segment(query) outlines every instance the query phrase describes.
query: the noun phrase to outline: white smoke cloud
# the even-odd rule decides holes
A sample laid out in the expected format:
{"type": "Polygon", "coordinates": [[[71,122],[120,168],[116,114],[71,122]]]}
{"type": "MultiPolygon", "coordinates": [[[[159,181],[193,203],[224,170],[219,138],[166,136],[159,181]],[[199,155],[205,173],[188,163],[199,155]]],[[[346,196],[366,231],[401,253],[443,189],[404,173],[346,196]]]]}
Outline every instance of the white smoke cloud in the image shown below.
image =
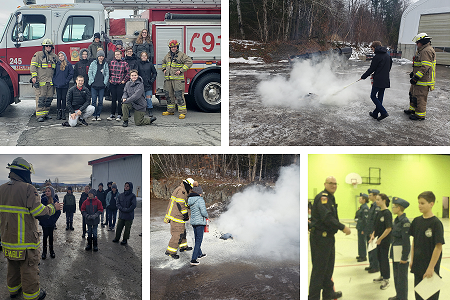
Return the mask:
{"type": "Polygon", "coordinates": [[[367,91],[361,90],[362,81],[356,83],[341,91],[343,87],[359,79],[362,74],[354,74],[350,76],[341,76],[337,72],[338,68],[343,68],[343,61],[332,56],[320,61],[312,59],[299,61],[295,63],[288,79],[278,74],[272,79],[260,82],[257,87],[257,93],[260,95],[262,103],[267,106],[291,107],[295,109],[307,105],[329,104],[334,105],[345,105],[351,101],[358,100],[363,96],[367,96],[367,91]],[[314,94],[311,97],[310,93],[314,94]]]}
{"type": "Polygon", "coordinates": [[[298,259],[300,251],[300,179],[299,165],[293,165],[282,168],[274,189],[270,190],[255,186],[246,189],[242,192],[233,195],[227,211],[220,216],[215,225],[222,233],[231,233],[234,238],[233,243],[234,253],[245,255],[257,255],[272,259],[298,259]]]}

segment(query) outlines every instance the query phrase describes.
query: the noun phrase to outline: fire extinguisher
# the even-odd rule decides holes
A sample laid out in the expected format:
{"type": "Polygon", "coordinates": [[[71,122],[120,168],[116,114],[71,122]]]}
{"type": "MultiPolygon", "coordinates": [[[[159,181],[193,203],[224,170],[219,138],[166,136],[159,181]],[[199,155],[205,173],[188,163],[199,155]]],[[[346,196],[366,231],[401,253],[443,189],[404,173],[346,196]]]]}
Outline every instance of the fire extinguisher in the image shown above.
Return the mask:
{"type": "Polygon", "coordinates": [[[210,219],[206,218],[206,225],[204,229],[204,232],[208,233],[209,231],[209,220],[210,219]]]}
{"type": "Polygon", "coordinates": [[[371,82],[372,86],[373,84],[373,73],[370,78],[371,82]]]}

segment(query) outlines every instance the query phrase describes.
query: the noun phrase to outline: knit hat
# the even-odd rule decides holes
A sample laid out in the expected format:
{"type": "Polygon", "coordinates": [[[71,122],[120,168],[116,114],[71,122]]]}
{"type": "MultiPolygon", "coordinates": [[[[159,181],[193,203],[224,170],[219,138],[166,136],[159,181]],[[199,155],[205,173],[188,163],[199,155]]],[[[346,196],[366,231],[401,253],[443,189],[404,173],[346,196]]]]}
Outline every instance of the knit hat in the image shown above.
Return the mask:
{"type": "Polygon", "coordinates": [[[101,56],[105,57],[105,52],[103,50],[99,50],[97,53],[97,58],[101,56]]]}
{"type": "Polygon", "coordinates": [[[70,186],[66,189],[72,191],[72,187],[71,188],[70,186]]]}
{"type": "Polygon", "coordinates": [[[193,187],[193,192],[194,192],[200,195],[201,194],[203,194],[203,191],[201,187],[199,186],[195,186],[197,187],[193,187]]]}
{"type": "Polygon", "coordinates": [[[112,186],[113,189],[114,187],[117,191],[117,184],[113,183],[112,186]]]}
{"type": "Polygon", "coordinates": [[[88,194],[93,194],[95,197],[96,193],[96,190],[94,189],[90,189],[92,190],[89,190],[88,194]]]}
{"type": "Polygon", "coordinates": [[[98,186],[102,186],[103,188],[103,183],[102,182],[98,184],[98,186]]]}
{"type": "Polygon", "coordinates": [[[101,39],[100,38],[100,33],[96,32],[95,34],[94,32],[94,39],[97,38],[101,39]]]}

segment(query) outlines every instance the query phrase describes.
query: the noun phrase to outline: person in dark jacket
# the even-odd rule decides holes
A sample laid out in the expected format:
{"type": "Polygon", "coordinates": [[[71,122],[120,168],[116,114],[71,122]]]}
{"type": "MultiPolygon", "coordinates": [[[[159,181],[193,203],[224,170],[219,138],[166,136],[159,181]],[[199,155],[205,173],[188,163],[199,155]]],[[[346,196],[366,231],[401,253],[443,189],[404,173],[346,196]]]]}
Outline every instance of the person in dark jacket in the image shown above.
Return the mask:
{"type": "Polygon", "coordinates": [[[64,206],[63,207],[63,211],[66,215],[66,230],[74,230],[73,225],[73,215],[76,211],[76,201],[72,191],[72,187],[68,187],[66,195],[64,197],[63,202],[64,206]]]}
{"type": "Polygon", "coordinates": [[[133,47],[133,53],[134,53],[136,57],[140,57],[142,51],[145,51],[149,56],[149,61],[153,63],[154,52],[153,47],[150,36],[148,35],[148,31],[147,29],[143,29],[136,40],[136,41],[133,47]]]}
{"type": "Polygon", "coordinates": [[[89,45],[88,50],[90,52],[90,56],[95,58],[96,56],[97,58],[97,53],[98,49],[103,47],[102,43],[100,40],[100,32],[99,34],[98,32],[94,34],[94,38],[93,42],[89,45]]]}
{"type": "Polygon", "coordinates": [[[124,59],[126,63],[127,61],[130,70],[137,69],[138,60],[133,51],[132,47],[127,47],[125,51],[125,57],[124,59]]]}
{"type": "Polygon", "coordinates": [[[97,59],[92,62],[90,66],[88,74],[89,78],[89,85],[91,86],[92,104],[95,108],[92,121],[101,121],[100,115],[102,110],[103,104],[103,100],[105,89],[108,84],[109,78],[109,70],[108,65],[105,60],[105,55],[103,50],[97,51],[97,59]]]}
{"type": "Polygon", "coordinates": [[[157,72],[152,62],[149,61],[147,52],[143,51],[142,50],[140,60],[137,65],[138,75],[142,77],[144,84],[145,97],[147,102],[147,109],[149,117],[153,117],[153,111],[152,96],[153,84],[156,79],[157,72]]]}
{"type": "MultiPolygon", "coordinates": [[[[107,189],[105,190],[105,194],[108,195],[108,194],[111,190],[111,187],[113,182],[111,181],[110,180],[107,184],[107,189]]],[[[108,225],[109,223],[107,206],[104,206],[104,209],[106,209],[106,216],[105,225],[108,225]]],[[[106,200],[106,197],[105,198],[106,200]]]]}
{"type": "Polygon", "coordinates": [[[81,207],[81,211],[86,222],[88,229],[88,243],[84,250],[88,251],[92,249],[94,252],[98,251],[97,234],[97,228],[100,221],[100,216],[103,211],[103,207],[100,200],[95,196],[96,192],[94,188],[88,191],[88,197],[83,203],[81,207]]]}
{"type": "MultiPolygon", "coordinates": [[[[98,189],[96,193],[97,198],[101,201],[103,209],[104,208],[106,208],[106,195],[107,195],[105,190],[103,190],[103,183],[101,183],[98,185],[98,189]]],[[[104,221],[104,219],[105,211],[102,211],[101,216],[101,223],[102,227],[105,227],[106,223],[107,222],[103,223],[104,221]]]]}
{"type": "MultiPolygon", "coordinates": [[[[53,246],[53,233],[55,225],[62,211],[56,211],[56,213],[47,219],[40,219],[39,222],[42,228],[43,234],[43,242],[42,259],[46,259],[47,251],[47,238],[48,240],[49,250],[51,258],[55,258],[55,254],[53,246]]],[[[55,203],[59,202],[55,197],[55,192],[52,186],[47,186],[45,189],[45,195],[42,195],[41,199],[41,203],[45,206],[55,203]]]]}
{"type": "Polygon", "coordinates": [[[53,77],[53,85],[55,86],[57,95],[57,120],[66,119],[66,97],[69,86],[69,82],[73,79],[74,70],[72,65],[67,59],[66,55],[62,50],[58,54],[58,59],[53,77]]]}
{"type": "Polygon", "coordinates": [[[106,199],[107,219],[109,227],[108,230],[110,231],[114,230],[115,224],[116,224],[117,208],[117,202],[120,194],[118,191],[116,183],[111,183],[111,187],[112,187],[110,192],[108,192],[106,199]]]}
{"type": "Polygon", "coordinates": [[[88,84],[89,81],[88,74],[89,67],[91,63],[92,59],[91,59],[89,51],[85,48],[84,48],[80,50],[80,61],[77,62],[74,67],[73,80],[73,81],[76,85],[76,78],[81,74],[84,78],[84,84],[90,91],[90,88],[88,84]]]}
{"type": "Polygon", "coordinates": [[[133,184],[130,182],[126,182],[124,186],[124,193],[121,193],[118,200],[116,204],[119,211],[119,217],[117,225],[116,234],[113,242],[118,242],[120,238],[123,228],[126,227],[124,232],[123,237],[121,244],[126,245],[130,235],[131,226],[133,222],[134,216],[134,210],[136,207],[136,195],[132,192],[133,188],[133,184]]]}
{"type": "Polygon", "coordinates": [[[367,224],[369,208],[367,204],[369,201],[368,195],[360,192],[359,202],[361,205],[357,211],[355,215],[355,219],[357,219],[357,223],[356,227],[358,236],[358,253],[357,262],[367,261],[366,250],[366,237],[367,233],[365,231],[367,224]]]}
{"type": "Polygon", "coordinates": [[[91,94],[88,89],[84,85],[84,78],[81,74],[77,78],[77,85],[69,89],[67,95],[67,107],[69,111],[69,120],[63,123],[62,125],[65,126],[75,127],[79,120],[83,125],[88,126],[88,124],[85,119],[92,116],[95,110],[94,106],[90,105],[91,99],[91,94]]]}
{"type": "Polygon", "coordinates": [[[148,118],[145,116],[146,108],[147,104],[144,97],[144,88],[143,79],[139,76],[137,70],[131,70],[130,75],[131,80],[127,82],[125,86],[124,91],[122,98],[123,122],[123,127],[128,127],[128,118],[130,109],[135,109],[134,116],[135,125],[138,126],[145,125],[149,125],[153,123],[156,119],[155,117],[148,118]]]}
{"type": "Polygon", "coordinates": [[[88,194],[90,189],[90,186],[88,185],[84,187],[84,193],[83,191],[80,197],[79,204],[80,213],[81,211],[82,215],[82,220],[83,232],[82,237],[84,240],[87,230],[87,228],[86,221],[83,214],[81,209],[82,205],[87,198],[88,198],[88,194]]]}
{"type": "Polygon", "coordinates": [[[385,118],[389,116],[386,110],[382,105],[384,96],[385,89],[390,87],[390,82],[389,75],[392,65],[392,59],[387,52],[386,47],[382,47],[380,41],[373,41],[371,47],[375,54],[375,55],[368,70],[361,76],[361,79],[366,79],[369,75],[373,74],[373,82],[371,94],[371,98],[376,107],[374,111],[369,113],[370,116],[379,121],[383,120],[385,118]]]}

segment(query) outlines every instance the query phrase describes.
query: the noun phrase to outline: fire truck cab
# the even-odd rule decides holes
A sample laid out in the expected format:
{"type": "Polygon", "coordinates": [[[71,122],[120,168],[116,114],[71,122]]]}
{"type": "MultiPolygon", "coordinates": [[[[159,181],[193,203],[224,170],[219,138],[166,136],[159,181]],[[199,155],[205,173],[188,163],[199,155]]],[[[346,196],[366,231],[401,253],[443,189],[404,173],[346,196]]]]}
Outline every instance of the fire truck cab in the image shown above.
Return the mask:
{"type": "MultiPolygon", "coordinates": [[[[0,36],[0,115],[11,103],[18,103],[23,99],[34,99],[34,90],[30,82],[30,63],[34,53],[42,50],[42,41],[48,38],[52,40],[55,46],[54,52],[64,51],[73,66],[79,59],[79,50],[92,44],[94,32],[111,32],[109,18],[105,16],[105,1],[77,0],[75,2],[98,2],[91,3],[25,5],[17,9],[10,17],[0,36]]],[[[177,39],[180,43],[180,50],[192,58],[194,65],[186,74],[185,91],[201,110],[208,112],[216,112],[220,110],[221,99],[220,70],[221,61],[220,52],[220,0],[207,0],[209,7],[186,7],[182,0],[175,6],[173,0],[154,8],[146,1],[134,1],[135,9],[146,9],[140,16],[136,15],[125,20],[126,27],[123,36],[109,36],[113,39],[122,39],[125,44],[132,44],[141,30],[147,27],[152,39],[155,57],[153,62],[158,73],[153,92],[160,101],[164,97],[163,88],[164,77],[161,69],[162,59],[168,52],[167,42],[172,39],[177,39]],[[142,2],[140,7],[136,6],[138,2],[142,2]]],[[[111,1],[120,8],[127,9],[126,1],[119,6],[120,1],[111,1]]],[[[106,7],[108,14],[115,7],[106,7]]],[[[23,0],[27,4],[31,0],[23,0]]],[[[191,6],[194,1],[190,0],[191,6]]]]}

